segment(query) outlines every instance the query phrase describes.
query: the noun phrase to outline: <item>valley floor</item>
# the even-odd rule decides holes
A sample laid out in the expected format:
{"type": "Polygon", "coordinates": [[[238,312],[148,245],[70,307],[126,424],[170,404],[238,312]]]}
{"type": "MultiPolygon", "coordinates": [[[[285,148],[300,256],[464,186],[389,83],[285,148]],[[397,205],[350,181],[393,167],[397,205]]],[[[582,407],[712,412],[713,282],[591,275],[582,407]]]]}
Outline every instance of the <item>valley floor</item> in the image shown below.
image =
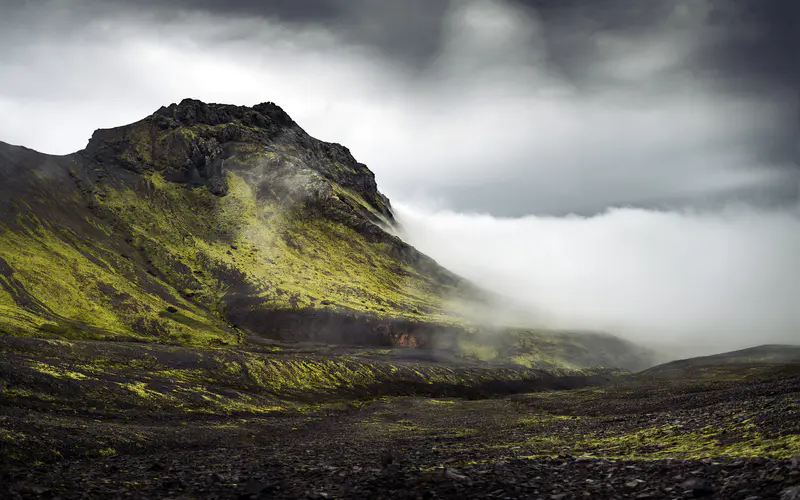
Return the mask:
{"type": "MultiPolygon", "coordinates": [[[[4,382],[0,413],[0,498],[463,498],[647,498],[800,499],[800,369],[799,363],[758,363],[693,367],[680,372],[658,371],[615,379],[601,385],[554,391],[540,385],[535,392],[499,395],[458,391],[459,384],[447,385],[455,397],[418,393],[394,395],[388,389],[372,395],[344,390],[310,399],[273,390],[274,402],[250,398],[247,379],[208,378],[186,352],[171,358],[154,349],[148,374],[112,370],[125,354],[109,354],[104,368],[92,371],[78,362],[82,352],[98,346],[61,345],[60,366],[38,348],[35,361],[28,344],[6,338],[1,344],[4,356],[0,369],[4,382]],[[164,387],[152,374],[167,361],[173,364],[173,377],[186,382],[185,386],[164,387]],[[196,392],[197,399],[159,400],[184,393],[204,379],[205,392],[196,392]],[[105,391],[114,383],[140,399],[129,399],[105,391]],[[226,407],[240,406],[222,413],[217,402],[227,393],[226,407]],[[187,411],[165,410],[167,403],[187,411]]],[[[433,369],[418,363],[402,368],[430,377],[433,369]]],[[[459,376],[486,376],[466,368],[459,376]]],[[[381,372],[377,362],[371,365],[374,373],[381,372]]]]}

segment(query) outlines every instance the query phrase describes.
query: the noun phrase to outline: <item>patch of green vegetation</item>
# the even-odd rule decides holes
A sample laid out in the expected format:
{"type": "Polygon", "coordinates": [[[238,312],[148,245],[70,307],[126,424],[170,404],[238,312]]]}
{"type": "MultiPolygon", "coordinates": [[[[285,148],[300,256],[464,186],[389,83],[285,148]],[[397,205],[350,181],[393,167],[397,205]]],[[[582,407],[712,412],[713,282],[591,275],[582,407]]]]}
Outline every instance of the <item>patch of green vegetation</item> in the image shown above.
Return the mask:
{"type": "Polygon", "coordinates": [[[428,404],[435,405],[443,405],[448,406],[456,404],[455,400],[448,399],[444,399],[430,398],[425,400],[428,404]]]}
{"type": "Polygon", "coordinates": [[[459,346],[462,356],[482,361],[487,361],[497,359],[498,356],[496,348],[490,345],[482,345],[478,343],[466,341],[461,341],[459,346]]]}
{"type": "Polygon", "coordinates": [[[60,366],[56,366],[41,362],[34,362],[29,366],[33,369],[41,373],[58,378],[80,380],[87,380],[89,377],[82,373],[71,370],[60,366]]]}
{"type": "Polygon", "coordinates": [[[170,398],[166,395],[151,389],[147,388],[147,383],[143,382],[132,382],[130,383],[119,383],[120,386],[127,389],[135,394],[139,397],[143,399],[155,399],[170,398]]]}
{"type": "Polygon", "coordinates": [[[6,429],[0,428],[0,440],[18,443],[25,440],[26,436],[22,433],[6,429]]]}
{"type": "MultiPolygon", "coordinates": [[[[34,309],[24,308],[8,292],[0,296],[0,324],[9,323],[11,333],[34,335],[54,335],[75,339],[102,339],[120,335],[140,337],[169,342],[179,341],[202,344],[212,339],[232,337],[219,328],[221,323],[218,319],[209,321],[207,315],[195,305],[184,300],[173,290],[174,302],[182,306],[184,316],[195,316],[198,320],[190,326],[162,318],[159,314],[170,304],[161,296],[153,294],[140,286],[140,279],[130,261],[102,244],[104,238],[98,234],[96,240],[79,234],[64,226],[55,226],[31,214],[20,217],[17,228],[0,231],[0,257],[8,263],[14,274],[6,282],[27,304],[38,304],[34,309]],[[197,327],[203,322],[204,328],[197,327]]],[[[170,285],[163,284],[167,291],[170,285]]]]}
{"type": "MultiPolygon", "coordinates": [[[[484,361],[497,360],[507,360],[523,367],[541,369],[563,374],[571,373],[588,375],[602,367],[628,368],[637,366],[646,357],[635,354],[638,348],[610,335],[538,330],[508,329],[503,331],[489,335],[478,331],[460,336],[457,341],[457,348],[462,356],[484,361]]],[[[622,374],[622,370],[617,371],[622,374]]]]}
{"type": "Polygon", "coordinates": [[[572,432],[556,431],[550,433],[549,428],[561,421],[574,421],[574,417],[544,414],[521,419],[520,424],[537,427],[537,432],[522,441],[497,446],[501,448],[521,448],[522,458],[553,456],[565,453],[577,456],[615,458],[624,459],[696,459],[710,457],[757,457],[790,458],[800,453],[800,438],[796,435],[764,435],[751,420],[735,421],[722,425],[709,425],[697,430],[682,430],[673,425],[654,426],[628,431],[605,431],[579,432],[576,426],[572,432]],[[534,454],[526,454],[526,451],[536,450],[534,454]]]}
{"type": "Polygon", "coordinates": [[[0,274],[0,330],[7,333],[17,335],[28,335],[36,330],[38,326],[42,321],[41,317],[22,307],[16,302],[11,294],[1,287],[7,280],[0,274]]]}
{"type": "MultiPolygon", "coordinates": [[[[348,202],[349,205],[357,209],[366,211],[387,227],[391,227],[392,225],[385,215],[378,211],[374,206],[369,203],[359,194],[350,189],[345,188],[335,183],[331,186],[333,187],[334,196],[338,199],[348,202]]],[[[341,168],[345,168],[337,163],[341,168]]]]}

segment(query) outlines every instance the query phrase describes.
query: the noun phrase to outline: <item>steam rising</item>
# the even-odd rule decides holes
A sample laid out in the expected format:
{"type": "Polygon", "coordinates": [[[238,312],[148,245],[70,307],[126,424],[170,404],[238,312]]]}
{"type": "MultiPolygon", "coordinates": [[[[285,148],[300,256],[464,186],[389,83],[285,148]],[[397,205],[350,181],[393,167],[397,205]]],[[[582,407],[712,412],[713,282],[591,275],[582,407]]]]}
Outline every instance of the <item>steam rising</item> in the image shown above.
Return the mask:
{"type": "Polygon", "coordinates": [[[768,342],[800,341],[800,228],[797,205],[800,177],[783,145],[797,142],[797,94],[776,79],[745,80],[748,71],[726,75],[712,70],[695,55],[761,35],[744,24],[726,31],[710,20],[713,1],[676,1],[642,27],[602,28],[593,17],[571,12],[545,20],[514,1],[458,0],[427,18],[421,2],[412,14],[371,1],[369,9],[347,7],[358,18],[343,32],[322,21],[294,25],[275,17],[244,14],[246,8],[222,16],[223,2],[213,9],[132,9],[124,2],[27,2],[0,21],[0,40],[7,49],[0,57],[0,113],[0,139],[53,153],[67,153],[82,148],[94,129],[132,122],[171,102],[191,96],[208,102],[248,104],[274,100],[315,137],[344,144],[375,172],[380,187],[393,201],[409,241],[454,271],[526,305],[534,322],[553,327],[603,329],[648,342],[701,345],[709,352],[768,342]],[[385,32],[398,53],[419,54],[419,40],[438,39],[434,52],[412,65],[371,47],[385,32]],[[409,33],[377,29],[384,22],[396,28],[398,16],[407,15],[409,33]],[[412,32],[436,25],[438,31],[412,32]]]}

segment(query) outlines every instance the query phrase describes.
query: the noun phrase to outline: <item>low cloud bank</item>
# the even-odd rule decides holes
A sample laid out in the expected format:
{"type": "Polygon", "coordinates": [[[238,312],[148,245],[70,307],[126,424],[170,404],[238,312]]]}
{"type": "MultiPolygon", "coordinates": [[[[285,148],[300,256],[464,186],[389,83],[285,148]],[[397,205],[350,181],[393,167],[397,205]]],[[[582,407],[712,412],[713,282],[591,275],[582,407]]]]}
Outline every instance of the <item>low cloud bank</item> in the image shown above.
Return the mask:
{"type": "Polygon", "coordinates": [[[796,300],[800,295],[800,210],[767,211],[736,205],[713,212],[683,211],[678,212],[617,208],[595,216],[497,218],[489,215],[460,213],[400,204],[396,208],[406,240],[445,266],[488,289],[507,296],[529,309],[534,326],[571,329],[605,330],[648,345],[691,355],[718,352],[767,343],[800,343],[800,309],[796,300]]]}

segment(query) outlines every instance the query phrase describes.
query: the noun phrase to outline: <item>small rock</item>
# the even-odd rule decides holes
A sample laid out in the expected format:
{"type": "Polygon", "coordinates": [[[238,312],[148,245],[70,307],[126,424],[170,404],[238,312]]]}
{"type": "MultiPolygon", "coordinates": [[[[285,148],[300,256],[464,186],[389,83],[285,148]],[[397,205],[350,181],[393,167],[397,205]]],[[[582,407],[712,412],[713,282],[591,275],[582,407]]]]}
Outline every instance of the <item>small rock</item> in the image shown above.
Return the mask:
{"type": "Polygon", "coordinates": [[[800,486],[793,486],[795,487],[790,487],[783,490],[780,495],[780,500],[800,500],[800,486]]]}
{"type": "Polygon", "coordinates": [[[178,309],[173,306],[168,306],[166,310],[170,313],[177,313],[178,311],[178,309]]]}
{"type": "Polygon", "coordinates": [[[693,494],[694,497],[699,497],[711,495],[715,492],[713,485],[708,481],[702,478],[690,478],[681,484],[682,489],[688,491],[693,494]]]}
{"type": "Polygon", "coordinates": [[[245,484],[243,489],[243,493],[247,495],[256,496],[261,494],[272,489],[272,484],[263,482],[252,480],[245,484]]]}
{"type": "Polygon", "coordinates": [[[392,452],[387,450],[382,453],[380,459],[381,463],[383,467],[387,467],[395,461],[395,457],[393,453],[392,452]]]}
{"type": "Polygon", "coordinates": [[[462,481],[469,481],[469,477],[460,473],[454,469],[446,468],[444,472],[445,477],[453,480],[462,481]]]}
{"type": "Polygon", "coordinates": [[[50,491],[49,488],[35,484],[17,484],[17,491],[21,493],[25,493],[37,495],[42,495],[50,491]]]}

